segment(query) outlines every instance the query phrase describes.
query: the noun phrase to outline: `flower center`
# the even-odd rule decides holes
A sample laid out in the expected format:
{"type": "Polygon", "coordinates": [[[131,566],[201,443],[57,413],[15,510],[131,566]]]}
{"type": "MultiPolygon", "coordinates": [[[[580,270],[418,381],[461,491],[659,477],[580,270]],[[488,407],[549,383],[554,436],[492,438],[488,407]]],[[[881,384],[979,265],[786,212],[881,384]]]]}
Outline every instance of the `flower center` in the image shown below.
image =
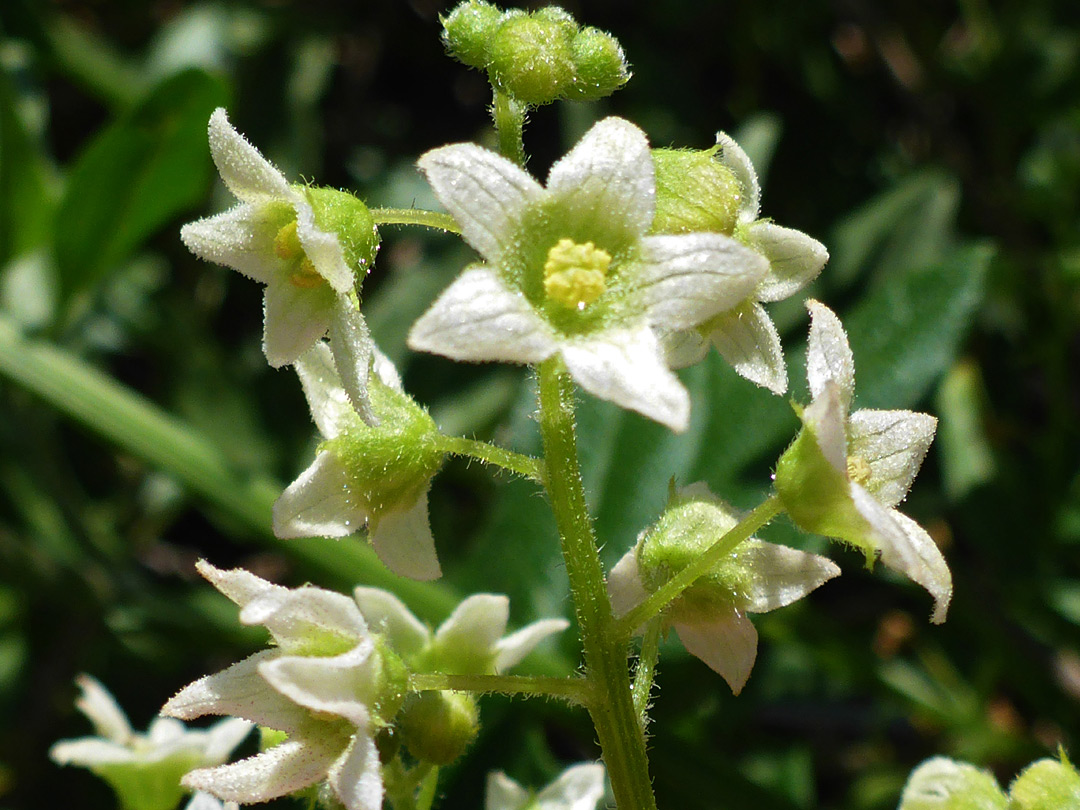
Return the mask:
{"type": "Polygon", "coordinates": [[[611,261],[611,255],[605,251],[596,247],[593,242],[577,243],[568,238],[562,238],[549,250],[544,267],[544,287],[548,298],[558,302],[567,308],[581,310],[598,299],[605,289],[605,275],[611,261]]]}
{"type": "Polygon", "coordinates": [[[278,230],[274,240],[274,251],[277,256],[287,262],[290,266],[289,282],[297,287],[305,289],[313,288],[325,283],[325,279],[320,275],[314,265],[305,254],[297,232],[297,222],[294,220],[278,230]]]}
{"type": "Polygon", "coordinates": [[[847,472],[848,476],[851,481],[860,485],[864,485],[869,481],[872,476],[872,470],[868,462],[862,457],[858,455],[852,455],[847,458],[847,472]]]}

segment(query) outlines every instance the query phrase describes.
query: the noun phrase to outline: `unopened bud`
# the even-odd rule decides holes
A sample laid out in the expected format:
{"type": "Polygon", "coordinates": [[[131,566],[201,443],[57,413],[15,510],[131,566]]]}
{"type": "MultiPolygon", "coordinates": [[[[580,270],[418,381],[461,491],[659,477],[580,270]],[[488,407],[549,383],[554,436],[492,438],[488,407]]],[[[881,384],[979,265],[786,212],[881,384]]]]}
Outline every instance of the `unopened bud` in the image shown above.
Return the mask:
{"type": "Polygon", "coordinates": [[[656,212],[652,227],[652,233],[669,234],[700,232],[713,232],[731,235],[735,229],[742,191],[740,184],[732,171],[715,158],[716,147],[707,151],[658,149],[652,150],[656,179],[656,212]]]}
{"type": "Polygon", "coordinates": [[[458,759],[475,739],[479,729],[479,713],[476,700],[472,695],[456,692],[425,692],[413,696],[405,705],[396,724],[404,744],[412,755],[420,760],[438,765],[446,765],[458,759]]]}

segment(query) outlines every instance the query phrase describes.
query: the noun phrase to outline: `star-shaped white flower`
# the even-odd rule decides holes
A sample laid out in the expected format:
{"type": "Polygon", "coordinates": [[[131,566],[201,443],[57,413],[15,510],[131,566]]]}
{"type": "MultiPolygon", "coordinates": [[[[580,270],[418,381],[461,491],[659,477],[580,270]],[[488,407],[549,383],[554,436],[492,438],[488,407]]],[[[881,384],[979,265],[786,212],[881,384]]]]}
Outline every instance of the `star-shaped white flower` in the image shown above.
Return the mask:
{"type": "Polygon", "coordinates": [[[251,731],[251,723],[237,719],[225,720],[206,730],[195,730],[172,718],[156,718],[145,734],[133,732],[126,716],[113,697],[97,680],[88,675],[81,675],[76,679],[81,693],[75,706],[92,721],[98,736],[58,742],[50,750],[50,756],[57,764],[85,766],[106,780],[115,789],[124,810],[173,810],[185,791],[180,785],[181,777],[194,768],[217,765],[227,760],[232,751],[251,731]]]}
{"type": "Polygon", "coordinates": [[[409,346],[460,360],[537,364],[557,354],[578,384],[594,395],[643,414],[679,432],[688,426],[689,394],[666,364],[656,330],[690,329],[746,299],[765,275],[769,264],[761,254],[720,233],[647,236],[655,212],[655,176],[645,133],[625,120],[610,117],[596,124],[551,171],[545,188],[512,162],[473,144],[455,144],[426,153],[418,162],[437,196],[460,225],[464,238],[486,262],[468,267],[411,329],[409,346]]]}
{"type": "MultiPolygon", "coordinates": [[[[747,681],[756,658],[758,635],[747,614],[768,612],[793,603],[841,572],[828,558],[749,537],[732,550],[727,559],[672,601],[663,614],[663,627],[673,628],[688,651],[726,679],[734,694],[739,694],[747,681]]],[[[739,522],[735,511],[711,494],[703,483],[684,488],[657,525],[642,534],[636,545],[621,558],[608,575],[608,590],[616,617],[625,615],[684,566],[680,562],[704,552],[739,522]]]]}
{"type": "Polygon", "coordinates": [[[431,477],[441,463],[442,454],[429,446],[428,438],[436,431],[429,417],[404,394],[396,370],[386,357],[374,350],[374,377],[366,382],[370,420],[366,423],[353,406],[338,374],[330,348],[321,341],[294,363],[316,425],[326,441],[318,450],[314,461],[282,494],[273,507],[273,528],[277,537],[346,537],[366,526],[370,542],[381,559],[393,572],[419,580],[437,579],[441,574],[428,517],[428,493],[431,477]]]}
{"type": "Polygon", "coordinates": [[[597,763],[581,763],[568,768],[554,781],[535,795],[502,772],[491,772],[488,777],[484,806],[484,810],[595,810],[597,803],[603,798],[605,790],[605,768],[597,763]]]}
{"type": "Polygon", "coordinates": [[[354,598],[371,630],[384,636],[391,646],[414,671],[453,674],[488,674],[504,672],[518,663],[544,639],[567,628],[570,624],[563,618],[539,620],[505,636],[509,613],[509,599],[504,595],[476,594],[466,598],[434,632],[416,618],[398,598],[388,591],[360,586],[354,592],[354,598]]]}
{"type": "Polygon", "coordinates": [[[310,586],[293,589],[277,586],[243,570],[222,571],[200,561],[198,569],[214,586],[241,607],[241,623],[266,626],[276,646],[190,684],[164,705],[162,714],[187,720],[209,714],[237,716],[288,735],[284,741],[256,755],[228,765],[192,771],[183,784],[226,800],[244,804],[264,802],[299,791],[325,780],[346,810],[381,810],[384,787],[374,735],[386,721],[377,712],[391,714],[397,709],[387,697],[401,691],[401,685],[389,681],[383,655],[354,601],[347,596],[310,586]]]}
{"type": "MultiPolygon", "coordinates": [[[[228,266],[265,285],[263,351],[274,368],[292,363],[326,333],[359,329],[367,331],[351,297],[357,276],[366,273],[379,238],[365,206],[343,192],[289,185],[285,177],[230,125],[225,109],[219,108],[211,116],[208,129],[212,156],[225,185],[240,201],[238,205],[223,213],[185,225],[180,234],[186,246],[200,258],[228,266]],[[326,215],[342,226],[341,234],[319,227],[313,202],[333,213],[326,215]]],[[[356,368],[366,375],[367,358],[356,358],[356,368]]]]}
{"type": "Polygon", "coordinates": [[[783,394],[789,385],[778,332],[762,304],[783,300],[796,293],[818,276],[828,259],[828,252],[820,242],[800,231],[779,226],[767,219],[760,219],[760,187],[753,165],[742,148],[727,134],[718,131],[717,139],[720,149],[716,158],[733,173],[743,190],[737,209],[735,236],[762,254],[768,261],[768,271],[749,297],[695,329],[668,332],[663,339],[669,364],[678,369],[702,360],[711,343],[738,374],[778,394],[783,394]]]}
{"type": "Polygon", "coordinates": [[[906,496],[933,439],[937,420],[930,415],[904,410],[850,410],[854,393],[854,362],[847,336],[837,316],[821,303],[811,300],[807,305],[812,317],[807,354],[807,375],[813,402],[802,412],[804,431],[777,465],[776,486],[788,513],[803,529],[849,541],[927,589],[935,601],[931,621],[940,624],[945,618],[952,593],[951,573],[936,543],[920,525],[895,508],[906,496]],[[828,466],[817,465],[812,474],[807,471],[821,458],[828,466]]]}

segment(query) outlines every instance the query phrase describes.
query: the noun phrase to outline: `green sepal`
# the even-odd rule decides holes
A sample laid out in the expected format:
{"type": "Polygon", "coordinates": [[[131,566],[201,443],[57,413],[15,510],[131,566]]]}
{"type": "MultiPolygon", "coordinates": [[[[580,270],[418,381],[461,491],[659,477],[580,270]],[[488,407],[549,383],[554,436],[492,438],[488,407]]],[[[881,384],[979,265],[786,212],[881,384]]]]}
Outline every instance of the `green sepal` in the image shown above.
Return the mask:
{"type": "Polygon", "coordinates": [[[1080,774],[1077,770],[1062,752],[1060,761],[1049,758],[1038,760],[1026,768],[1011,785],[1008,810],[1075,810],[1080,807],[1080,774]]]}
{"type": "Polygon", "coordinates": [[[839,539],[863,551],[869,568],[875,560],[875,531],[869,522],[859,513],[851,496],[850,483],[846,475],[835,468],[828,460],[822,451],[813,425],[805,420],[803,408],[793,404],[796,411],[804,421],[803,427],[796,438],[779,459],[776,467],[774,485],[785,510],[795,524],[805,531],[839,539]]]}
{"type": "Polygon", "coordinates": [[[479,730],[479,711],[476,698],[469,693],[448,692],[425,692],[412,695],[404,706],[395,724],[402,742],[408,749],[409,753],[419,760],[441,766],[452,763],[462,755],[476,738],[479,730]]]}
{"type": "Polygon", "coordinates": [[[457,6],[447,15],[440,20],[443,26],[442,38],[447,51],[455,58],[468,66],[479,69],[486,69],[490,58],[490,42],[494,32],[503,21],[504,15],[496,6],[481,0],[471,0],[457,6]]]}
{"type": "Polygon", "coordinates": [[[190,771],[204,764],[200,755],[199,754],[179,755],[155,762],[129,762],[113,764],[95,764],[89,768],[108,783],[117,794],[121,810],[174,810],[187,791],[180,784],[180,779],[190,771]]]}
{"type": "Polygon", "coordinates": [[[337,436],[324,442],[319,449],[331,452],[347,470],[351,478],[351,489],[355,496],[361,499],[372,529],[384,513],[410,507],[427,488],[431,479],[442,465],[445,455],[440,446],[438,429],[428,413],[406,394],[387,386],[374,373],[367,384],[372,410],[381,419],[377,426],[366,425],[358,416],[337,436]]]}
{"type": "Polygon", "coordinates": [[[316,226],[322,231],[335,234],[342,249],[346,264],[355,274],[357,290],[373,265],[379,247],[380,237],[372,215],[366,205],[350,193],[332,188],[302,187],[300,189],[312,207],[316,226]]]}
{"type": "Polygon", "coordinates": [[[656,211],[651,232],[658,234],[672,234],[698,232],[713,232],[731,235],[735,232],[739,208],[743,191],[737,178],[731,170],[716,159],[717,146],[707,150],[652,149],[652,153],[656,177],[656,211]]]}
{"type": "Polygon", "coordinates": [[[392,723],[408,696],[409,669],[402,659],[380,635],[375,637],[376,648],[373,654],[379,656],[380,665],[376,676],[378,680],[374,692],[376,696],[369,707],[372,717],[372,722],[378,727],[387,727],[392,723]]]}

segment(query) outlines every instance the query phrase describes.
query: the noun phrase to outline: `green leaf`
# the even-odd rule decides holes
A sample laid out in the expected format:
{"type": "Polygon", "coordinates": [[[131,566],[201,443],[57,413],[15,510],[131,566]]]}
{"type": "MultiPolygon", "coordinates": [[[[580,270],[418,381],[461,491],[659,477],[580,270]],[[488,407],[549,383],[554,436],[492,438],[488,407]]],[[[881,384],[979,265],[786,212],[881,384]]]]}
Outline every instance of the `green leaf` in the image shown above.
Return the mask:
{"type": "Polygon", "coordinates": [[[65,297],[93,287],[166,223],[201,200],[210,178],[210,163],[205,124],[214,108],[225,103],[227,96],[223,83],[204,72],[190,69],[156,85],[140,103],[122,115],[95,138],[74,166],[56,218],[55,255],[65,297]]]}

